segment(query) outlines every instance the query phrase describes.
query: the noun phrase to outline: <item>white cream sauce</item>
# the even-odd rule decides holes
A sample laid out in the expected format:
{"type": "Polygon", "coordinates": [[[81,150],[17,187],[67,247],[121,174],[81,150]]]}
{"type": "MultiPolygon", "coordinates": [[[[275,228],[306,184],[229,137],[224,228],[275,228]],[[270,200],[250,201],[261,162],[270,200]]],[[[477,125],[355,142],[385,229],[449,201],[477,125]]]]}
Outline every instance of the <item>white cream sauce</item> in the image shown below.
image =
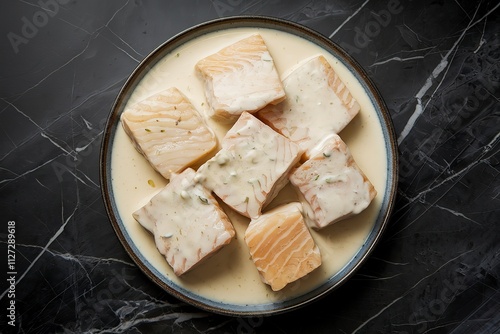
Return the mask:
{"type": "MultiPolygon", "coordinates": [[[[361,85],[347,68],[326,51],[312,43],[287,33],[267,29],[239,28],[209,34],[184,45],[168,55],[149,71],[137,87],[128,103],[134,103],[171,86],[175,86],[188,97],[196,108],[205,115],[209,114],[201,80],[196,76],[194,66],[200,59],[216,52],[222,48],[255,33],[260,33],[267,45],[280,75],[303,60],[314,55],[323,54],[360,104],[362,110],[339,135],[347,144],[356,162],[373,184],[378,193],[369,207],[358,215],[318,231],[311,230],[312,235],[321,251],[323,264],[310,274],[277,292],[273,292],[266,284],[262,283],[257,270],[250,258],[248,249],[243,238],[249,220],[223,205],[236,230],[236,239],[211,258],[180,278],[176,276],[156,248],[153,236],[132,217],[132,213],[144,205],[166,184],[166,180],[153,170],[143,157],[136,151],[121,126],[118,126],[114,142],[111,163],[112,182],[117,208],[130,237],[149,263],[175,283],[203,297],[228,303],[243,304],[258,304],[287,299],[307,292],[334,275],[348,263],[360,249],[370,232],[379,212],[383,198],[387,176],[387,155],[381,127],[373,105],[361,85]]],[[[266,209],[297,200],[295,193],[288,184],[266,209]]],[[[212,119],[206,119],[209,126],[214,129],[220,140],[231,125],[218,124],[212,119]]]]}
{"type": "Polygon", "coordinates": [[[198,263],[202,259],[226,243],[233,237],[234,233],[224,213],[219,209],[216,201],[209,191],[193,180],[196,172],[190,168],[179,174],[174,174],[169,184],[153,197],[148,205],[141,208],[133,214],[139,223],[154,233],[157,247],[174,269],[176,273],[182,274],[198,263]]]}
{"type": "MultiPolygon", "coordinates": [[[[218,73],[205,74],[207,92],[211,92],[207,97],[215,112],[219,109],[223,110],[236,118],[244,111],[255,111],[274,101],[283,97],[284,93],[281,82],[275,68],[272,57],[268,51],[262,50],[258,50],[262,44],[262,40],[257,36],[253,36],[238,43],[238,46],[230,46],[231,50],[226,49],[222,51],[223,55],[219,53],[209,62],[213,64],[205,70],[218,73]],[[237,59],[227,59],[228,54],[234,54],[237,59]],[[257,53],[260,58],[253,59],[257,53]],[[219,70],[222,66],[225,70],[219,70]],[[212,63],[217,60],[216,64],[212,63]]],[[[208,65],[200,66],[200,68],[204,69],[208,65]]]]}
{"type": "Polygon", "coordinates": [[[262,207],[269,202],[287,182],[281,182],[299,159],[301,154],[300,148],[295,144],[270,128],[254,116],[244,112],[222,141],[222,148],[215,157],[209,160],[198,169],[198,174],[207,188],[212,190],[227,204],[237,211],[246,216],[252,218],[260,216],[262,207]]]}
{"type": "MultiPolygon", "coordinates": [[[[341,99],[344,96],[337,96],[338,92],[334,94],[324,65],[318,56],[304,61],[286,75],[283,81],[287,97],[281,105],[276,107],[284,111],[278,128],[284,135],[300,145],[309,157],[311,150],[325,138],[332,133],[339,133],[353,117],[349,112],[352,106],[346,106],[341,99]],[[312,110],[310,106],[316,106],[312,110]]],[[[272,107],[269,112],[273,112],[272,107]]]]}
{"type": "Polygon", "coordinates": [[[299,167],[290,177],[290,182],[300,189],[303,207],[309,226],[316,228],[322,228],[350,215],[359,213],[369,205],[371,200],[371,186],[364,178],[355,165],[351,165],[349,151],[338,136],[333,134],[316,155],[299,167]]]}

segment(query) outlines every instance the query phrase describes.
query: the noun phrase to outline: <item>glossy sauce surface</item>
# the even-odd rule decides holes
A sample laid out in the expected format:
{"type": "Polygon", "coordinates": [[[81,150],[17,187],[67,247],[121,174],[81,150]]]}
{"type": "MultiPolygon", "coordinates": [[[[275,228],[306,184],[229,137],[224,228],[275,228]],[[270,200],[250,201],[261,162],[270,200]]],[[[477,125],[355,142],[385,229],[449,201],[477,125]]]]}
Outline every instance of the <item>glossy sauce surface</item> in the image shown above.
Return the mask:
{"type": "MultiPolygon", "coordinates": [[[[112,185],[119,214],[131,238],[144,257],[160,272],[170,280],[190,291],[206,298],[234,304],[259,304],[288,299],[306,292],[321,284],[340,270],[355,256],[369,234],[380,210],[387,178],[387,157],[381,125],[373,105],[361,85],[347,68],[326,51],[312,43],[288,33],[262,28],[238,28],[208,34],[185,44],[159,61],[141,81],[128,102],[129,105],[174,85],[188,97],[220,139],[230,127],[210,119],[202,81],[196,74],[194,66],[200,59],[216,52],[222,48],[257,32],[264,38],[280,76],[306,58],[323,54],[357,100],[362,110],[339,135],[347,144],[356,162],[373,184],[378,193],[369,207],[358,215],[318,231],[310,230],[322,254],[322,265],[310,274],[277,292],[273,292],[260,278],[258,272],[250,258],[248,249],[243,238],[249,220],[223,205],[236,230],[236,239],[207,261],[180,278],[175,275],[155,246],[153,235],[132,218],[132,213],[147,203],[168,182],[153,170],[148,163],[135,149],[119,124],[113,145],[111,164],[112,185]]],[[[296,193],[288,184],[267,208],[297,200],[296,193]]]]}
{"type": "Polygon", "coordinates": [[[301,152],[299,146],[271,129],[254,116],[245,111],[221,142],[222,148],[217,155],[199,168],[197,173],[201,178],[208,189],[212,189],[224,202],[243,215],[250,218],[255,218],[261,214],[262,207],[273,199],[281,189],[288,181],[288,173],[300,158],[301,152]]]}
{"type": "Polygon", "coordinates": [[[306,157],[310,157],[318,145],[333,133],[338,133],[349,123],[359,110],[359,105],[333,71],[323,56],[316,56],[303,61],[292,69],[289,74],[285,74],[283,82],[288,98],[277,106],[269,106],[257,113],[266,123],[299,145],[304,152],[306,157]]]}

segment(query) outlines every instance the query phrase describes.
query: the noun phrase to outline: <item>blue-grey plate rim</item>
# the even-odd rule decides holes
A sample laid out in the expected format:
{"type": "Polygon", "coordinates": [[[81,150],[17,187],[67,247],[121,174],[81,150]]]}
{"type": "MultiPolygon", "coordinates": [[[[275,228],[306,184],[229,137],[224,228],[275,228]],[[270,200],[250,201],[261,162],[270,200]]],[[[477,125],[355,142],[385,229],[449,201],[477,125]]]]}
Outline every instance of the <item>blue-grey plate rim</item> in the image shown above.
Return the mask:
{"type": "Polygon", "coordinates": [[[361,66],[343,49],[326,37],[315,31],[302,25],[287,20],[263,16],[234,16],[209,21],[192,27],[172,37],[149,54],[136,68],[129,77],[116,98],[106,124],[100,155],[100,178],[102,194],[106,210],[114,230],[127,253],[138,266],[152,281],[172,295],[187,303],[207,311],[225,315],[238,316],[265,316],[287,312],[304,306],[324,296],[344,283],[354,274],[365,261],[379,241],[391,215],[396,197],[398,178],[398,155],[395,132],[389,112],[378,90],[361,66]],[[119,117],[135,86],[141,79],[163,56],[192,39],[211,32],[227,29],[244,27],[265,28],[282,31],[296,35],[314,43],[331,53],[349,69],[363,86],[374,105],[382,126],[387,155],[387,179],[381,208],[376,221],[367,239],[355,256],[337,273],[312,291],[288,300],[255,305],[228,304],[202,297],[174,283],[157,270],[141,253],[130,237],[118,213],[113,193],[110,164],[112,148],[116,129],[119,124],[119,117]]]}

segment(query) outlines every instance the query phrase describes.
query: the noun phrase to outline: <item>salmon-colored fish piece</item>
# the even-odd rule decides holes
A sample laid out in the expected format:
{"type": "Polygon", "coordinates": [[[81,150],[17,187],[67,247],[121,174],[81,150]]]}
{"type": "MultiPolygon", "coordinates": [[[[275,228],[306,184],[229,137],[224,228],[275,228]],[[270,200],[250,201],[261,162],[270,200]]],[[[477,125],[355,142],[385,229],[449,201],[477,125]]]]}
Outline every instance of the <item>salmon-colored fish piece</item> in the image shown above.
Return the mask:
{"type": "Polygon", "coordinates": [[[213,131],[205,124],[203,119],[190,102],[177,88],[170,88],[143,100],[126,109],[121,116],[122,126],[133,142],[136,148],[162,176],[169,179],[171,173],[178,172],[189,166],[193,166],[216,149],[217,145],[217,140],[213,131]]]}
{"type": "Polygon", "coordinates": [[[309,59],[301,63],[286,76],[283,81],[284,87],[287,97],[283,102],[277,105],[268,105],[256,114],[263,121],[277,131],[298,144],[305,153],[305,159],[311,154],[311,150],[321,142],[326,136],[339,133],[358,113],[361,108],[346,86],[324,57],[320,55],[309,59]]]}
{"type": "Polygon", "coordinates": [[[244,112],[226,135],[221,142],[222,148],[218,153],[199,168],[198,173],[200,180],[229,206],[241,214],[250,218],[256,217],[261,214],[261,209],[270,202],[287,183],[289,171],[299,160],[302,152],[298,146],[285,137],[276,132],[249,113],[244,112]]]}
{"type": "Polygon", "coordinates": [[[338,135],[332,135],[323,144],[316,154],[293,171],[290,175],[290,181],[296,188],[298,193],[302,200],[307,223],[314,228],[319,229],[360,212],[367,208],[377,192],[371,183],[355,162],[348,148],[338,135]]]}
{"type": "Polygon", "coordinates": [[[303,220],[300,203],[289,203],[273,209],[252,220],[245,233],[245,240],[250,250],[251,257],[257,268],[263,281],[271,286],[272,290],[277,291],[283,288],[288,284],[308,274],[321,265],[321,256],[320,251],[303,220]]]}
{"type": "Polygon", "coordinates": [[[142,225],[147,228],[152,226],[155,241],[159,252],[163,254],[176,275],[180,276],[190,270],[202,261],[208,258],[232,240],[235,235],[235,231],[229,219],[209,190],[205,188],[195,180],[195,170],[188,168],[180,174],[172,174],[170,182],[143,207],[133,213],[134,218],[142,225]]]}
{"type": "Polygon", "coordinates": [[[283,100],[285,96],[282,83],[276,69],[272,58],[262,37],[257,34],[241,40],[199,61],[196,65],[196,69],[203,79],[205,86],[205,94],[213,116],[219,120],[228,121],[235,121],[243,111],[254,112],[269,104],[276,104],[283,100]]]}

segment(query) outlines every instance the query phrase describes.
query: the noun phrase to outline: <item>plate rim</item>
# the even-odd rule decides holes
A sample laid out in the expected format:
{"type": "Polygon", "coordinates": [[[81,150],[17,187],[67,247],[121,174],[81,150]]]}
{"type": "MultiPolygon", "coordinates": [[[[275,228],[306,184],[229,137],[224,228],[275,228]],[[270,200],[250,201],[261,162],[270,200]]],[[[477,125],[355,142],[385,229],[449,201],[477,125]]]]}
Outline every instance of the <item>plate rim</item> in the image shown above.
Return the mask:
{"type": "Polygon", "coordinates": [[[232,316],[267,316],[287,312],[308,305],[335,290],[351,278],[369,257],[381,238],[393,211],[397,194],[399,161],[397,143],[393,122],[387,107],[379,91],[362,66],[340,46],[319,32],[295,22],[269,16],[250,15],[246,16],[232,16],[210,20],[188,28],[168,39],[150,52],[135,68],[122,86],[119,93],[115,99],[108,115],[100,150],[100,166],[99,173],[102,197],[108,218],[120,242],[133,261],[148,278],[172,296],[200,309],[214,313],[232,316]],[[375,108],[380,121],[385,141],[387,155],[387,177],[380,212],[365,242],[352,259],[336,274],[309,292],[282,302],[270,302],[259,306],[278,305],[274,307],[259,307],[251,305],[251,311],[248,306],[211,300],[195,294],[183,293],[184,288],[170,281],[177,289],[160,279],[156,268],[140,257],[130,243],[128,237],[120,225],[119,217],[113,197],[110,172],[111,148],[121,112],[134,87],[133,83],[138,81],[143,73],[153,66],[167,53],[166,49],[174,49],[194,38],[219,30],[245,27],[277,29],[306,39],[318,45],[338,58],[358,80],[364,88],[375,108]],[[344,271],[355,260],[357,261],[334,283],[329,282],[344,271]]]}

